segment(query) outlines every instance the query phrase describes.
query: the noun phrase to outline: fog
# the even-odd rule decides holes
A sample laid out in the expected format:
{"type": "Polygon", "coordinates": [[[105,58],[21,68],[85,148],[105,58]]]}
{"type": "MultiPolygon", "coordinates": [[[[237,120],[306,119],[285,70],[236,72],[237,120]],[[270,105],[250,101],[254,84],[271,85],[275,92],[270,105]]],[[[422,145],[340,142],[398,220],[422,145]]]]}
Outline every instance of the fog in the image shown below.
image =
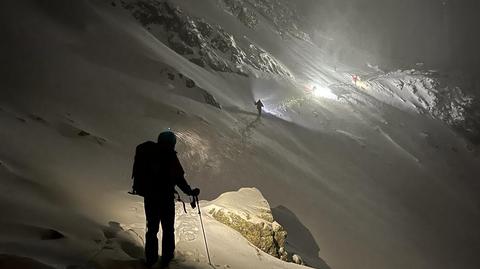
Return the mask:
{"type": "Polygon", "coordinates": [[[477,73],[480,69],[480,53],[477,49],[480,45],[479,33],[477,28],[480,23],[480,17],[476,15],[480,9],[480,2],[472,0],[453,1],[449,0],[317,0],[303,0],[300,8],[302,13],[307,14],[305,22],[316,32],[314,41],[324,46],[332,47],[332,53],[338,56],[339,60],[346,61],[364,60],[361,51],[368,52],[368,59],[386,67],[407,66],[422,62],[428,67],[446,70],[466,70],[472,74],[477,73]]]}

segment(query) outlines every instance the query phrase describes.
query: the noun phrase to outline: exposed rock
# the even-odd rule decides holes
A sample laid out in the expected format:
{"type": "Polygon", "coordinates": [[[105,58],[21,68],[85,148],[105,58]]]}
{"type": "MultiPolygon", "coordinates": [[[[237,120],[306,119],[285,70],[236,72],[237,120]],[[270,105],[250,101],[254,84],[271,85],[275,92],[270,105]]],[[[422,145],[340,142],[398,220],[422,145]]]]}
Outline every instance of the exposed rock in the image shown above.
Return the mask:
{"type": "Polygon", "coordinates": [[[398,70],[371,80],[383,84],[387,84],[393,81],[393,85],[398,89],[397,96],[405,102],[413,105],[417,113],[426,114],[441,120],[458,131],[463,134],[475,144],[480,144],[480,101],[472,94],[468,94],[467,87],[452,86],[446,79],[442,79],[442,74],[432,71],[413,70],[398,70]]]}
{"type": "Polygon", "coordinates": [[[195,83],[194,81],[190,79],[186,79],[185,84],[187,88],[191,88],[195,87],[195,83]]]}
{"type": "Polygon", "coordinates": [[[293,254],[292,259],[293,262],[300,265],[304,265],[304,262],[302,258],[298,255],[297,254],[293,254]]]}
{"type": "MultiPolygon", "coordinates": [[[[288,69],[272,55],[257,45],[243,37],[239,38],[223,29],[220,25],[208,23],[203,19],[191,16],[167,0],[154,1],[150,0],[121,1],[123,7],[131,12],[136,19],[159,40],[190,61],[202,67],[221,72],[230,72],[245,76],[258,71],[286,77],[293,77],[288,69]]],[[[253,28],[256,23],[256,18],[251,10],[244,6],[242,1],[242,6],[238,10],[238,17],[253,28]]]]}
{"type": "Polygon", "coordinates": [[[236,192],[224,193],[218,198],[210,203],[206,209],[210,215],[220,222],[240,232],[248,241],[263,251],[271,255],[286,261],[288,260],[288,254],[285,249],[285,245],[287,233],[280,224],[274,220],[268,203],[257,189],[253,188],[243,188],[236,192]],[[244,206],[246,201],[248,201],[248,206],[244,206]]]}
{"type": "Polygon", "coordinates": [[[433,116],[440,119],[467,136],[474,144],[480,144],[480,101],[472,95],[466,95],[459,87],[449,88],[451,87],[440,88],[440,89],[436,95],[435,103],[431,107],[430,112],[433,116]]]}
{"type": "Polygon", "coordinates": [[[78,132],[78,136],[85,137],[86,136],[90,136],[90,133],[87,132],[83,130],[81,130],[78,132]]]}
{"type": "Polygon", "coordinates": [[[225,9],[231,14],[239,19],[243,24],[252,29],[256,29],[255,28],[258,22],[257,15],[255,11],[249,6],[246,6],[244,1],[242,0],[220,0],[218,1],[222,3],[225,5],[225,9]]]}
{"type": "Polygon", "coordinates": [[[212,95],[208,92],[204,90],[203,91],[203,95],[206,103],[211,105],[220,109],[222,109],[222,106],[216,100],[213,95],[212,95]]]}
{"type": "Polygon", "coordinates": [[[206,65],[205,61],[203,59],[195,58],[191,58],[193,59],[189,59],[189,61],[201,67],[205,67],[206,65]]]}
{"type": "Polygon", "coordinates": [[[258,17],[261,16],[272,24],[276,29],[278,34],[285,38],[292,36],[307,41],[311,41],[309,34],[301,30],[299,26],[299,16],[296,9],[295,4],[292,4],[292,1],[284,0],[218,0],[219,4],[223,6],[228,12],[234,16],[246,26],[254,30],[258,22],[258,17]]]}
{"type": "Polygon", "coordinates": [[[51,229],[47,229],[43,231],[41,235],[41,240],[55,240],[64,238],[65,236],[61,233],[55,230],[51,229]]]}
{"type": "Polygon", "coordinates": [[[198,86],[195,81],[186,76],[170,67],[165,67],[160,72],[165,78],[171,81],[171,82],[168,86],[172,92],[192,99],[198,101],[211,105],[220,109],[222,108],[221,104],[217,101],[215,97],[206,90],[198,86]],[[189,89],[190,94],[185,93],[184,89],[189,89]]]}
{"type": "Polygon", "coordinates": [[[39,116],[34,114],[30,114],[29,117],[33,120],[43,124],[48,124],[48,122],[43,118],[39,116]]]}

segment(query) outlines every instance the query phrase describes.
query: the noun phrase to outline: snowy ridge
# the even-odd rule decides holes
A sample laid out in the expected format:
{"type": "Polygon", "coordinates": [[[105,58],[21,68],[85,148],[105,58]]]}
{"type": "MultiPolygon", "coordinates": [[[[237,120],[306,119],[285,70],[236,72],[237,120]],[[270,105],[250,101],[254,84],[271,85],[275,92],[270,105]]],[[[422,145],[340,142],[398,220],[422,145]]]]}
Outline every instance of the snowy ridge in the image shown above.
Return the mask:
{"type": "Polygon", "coordinates": [[[365,79],[357,82],[358,87],[370,93],[384,102],[398,107],[407,109],[409,108],[418,113],[429,113],[433,116],[446,117],[446,114],[451,115],[453,122],[446,122],[452,124],[456,121],[461,121],[465,119],[464,110],[472,103],[472,97],[466,95],[458,88],[452,92],[451,100],[451,104],[445,104],[444,94],[450,90],[447,88],[442,89],[438,80],[434,78],[434,73],[414,70],[397,70],[397,71],[371,77],[366,74],[365,79]],[[443,114],[438,112],[443,110],[443,114]]]}
{"type": "Polygon", "coordinates": [[[475,139],[480,133],[479,124],[471,117],[478,113],[478,108],[474,106],[475,96],[467,94],[458,87],[452,88],[448,86],[444,86],[438,78],[435,78],[439,75],[432,71],[413,70],[399,70],[384,74],[371,76],[366,75],[364,79],[357,82],[357,87],[385,103],[392,105],[401,109],[410,110],[420,114],[425,114],[443,121],[450,126],[456,128],[469,137],[475,139]]]}

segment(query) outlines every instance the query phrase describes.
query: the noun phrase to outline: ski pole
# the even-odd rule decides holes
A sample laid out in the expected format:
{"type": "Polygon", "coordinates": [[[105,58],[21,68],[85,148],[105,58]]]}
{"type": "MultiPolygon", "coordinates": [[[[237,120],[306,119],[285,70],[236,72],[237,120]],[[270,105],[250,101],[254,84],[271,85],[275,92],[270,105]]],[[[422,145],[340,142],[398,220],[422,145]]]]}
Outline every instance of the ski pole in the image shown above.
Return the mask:
{"type": "Polygon", "coordinates": [[[194,196],[194,200],[196,203],[198,208],[198,212],[200,219],[203,234],[206,250],[207,255],[209,264],[210,265],[213,267],[210,256],[207,241],[205,231],[202,218],[200,207],[198,199],[198,196],[194,196]]]}

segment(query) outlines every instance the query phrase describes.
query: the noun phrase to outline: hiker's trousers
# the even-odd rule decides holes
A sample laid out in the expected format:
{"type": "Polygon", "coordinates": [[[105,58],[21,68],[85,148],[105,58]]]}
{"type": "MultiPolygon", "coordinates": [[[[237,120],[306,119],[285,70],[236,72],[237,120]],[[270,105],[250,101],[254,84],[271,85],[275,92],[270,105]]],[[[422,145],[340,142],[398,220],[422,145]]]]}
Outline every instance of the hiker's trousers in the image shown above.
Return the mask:
{"type": "Polygon", "coordinates": [[[162,259],[169,259],[173,258],[175,246],[174,229],[175,208],[174,199],[161,199],[154,197],[144,197],[144,203],[147,226],[145,247],[145,256],[147,263],[155,263],[158,259],[158,241],[157,234],[159,230],[159,225],[161,222],[162,230],[162,259]]]}

